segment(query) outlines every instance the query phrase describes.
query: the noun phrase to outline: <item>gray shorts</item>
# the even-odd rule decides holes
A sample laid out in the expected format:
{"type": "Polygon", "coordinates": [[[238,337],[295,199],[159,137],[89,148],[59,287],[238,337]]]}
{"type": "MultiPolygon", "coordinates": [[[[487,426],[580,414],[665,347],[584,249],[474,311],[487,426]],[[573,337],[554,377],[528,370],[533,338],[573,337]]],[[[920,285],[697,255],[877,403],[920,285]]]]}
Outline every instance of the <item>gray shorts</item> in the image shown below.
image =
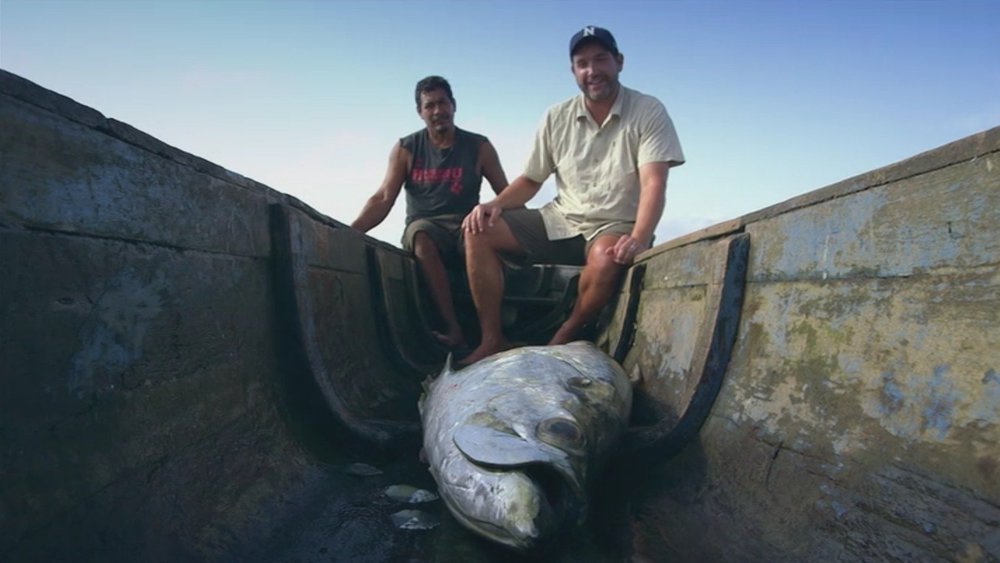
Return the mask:
{"type": "Polygon", "coordinates": [[[444,264],[453,265],[460,262],[463,255],[462,247],[463,241],[461,225],[465,215],[442,215],[415,219],[406,226],[401,242],[404,249],[412,254],[414,247],[414,239],[418,232],[425,232],[431,239],[437,248],[444,264]]]}
{"type": "Polygon", "coordinates": [[[585,265],[586,257],[592,245],[600,236],[630,234],[632,229],[631,225],[619,224],[611,226],[589,241],[580,235],[565,239],[552,240],[548,238],[541,212],[537,209],[517,208],[504,211],[501,218],[505,220],[526,256],[520,260],[512,256],[514,262],[523,265],[530,263],[546,263],[572,265],[585,265]]]}

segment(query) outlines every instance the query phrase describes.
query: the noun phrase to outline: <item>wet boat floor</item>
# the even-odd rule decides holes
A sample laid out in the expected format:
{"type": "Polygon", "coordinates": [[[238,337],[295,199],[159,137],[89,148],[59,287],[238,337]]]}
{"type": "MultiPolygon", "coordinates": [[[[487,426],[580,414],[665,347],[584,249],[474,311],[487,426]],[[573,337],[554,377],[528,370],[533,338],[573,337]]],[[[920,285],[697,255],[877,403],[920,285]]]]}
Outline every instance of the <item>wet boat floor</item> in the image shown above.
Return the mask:
{"type": "Polygon", "coordinates": [[[607,530],[598,523],[561,541],[558,549],[531,557],[520,554],[481,538],[466,530],[452,517],[440,499],[416,504],[391,499],[384,492],[391,485],[410,485],[437,494],[436,486],[425,465],[414,458],[379,464],[360,459],[341,464],[324,465],[312,472],[313,477],[297,498],[282,499],[287,511],[254,548],[243,554],[241,560],[306,563],[353,562],[486,562],[541,561],[552,562],[629,561],[621,542],[608,541],[607,533],[592,533],[595,526],[607,530]],[[430,529],[400,529],[393,521],[393,514],[405,510],[418,510],[438,524],[430,529]],[[351,463],[369,463],[381,470],[380,474],[365,476],[351,474],[351,463]]]}

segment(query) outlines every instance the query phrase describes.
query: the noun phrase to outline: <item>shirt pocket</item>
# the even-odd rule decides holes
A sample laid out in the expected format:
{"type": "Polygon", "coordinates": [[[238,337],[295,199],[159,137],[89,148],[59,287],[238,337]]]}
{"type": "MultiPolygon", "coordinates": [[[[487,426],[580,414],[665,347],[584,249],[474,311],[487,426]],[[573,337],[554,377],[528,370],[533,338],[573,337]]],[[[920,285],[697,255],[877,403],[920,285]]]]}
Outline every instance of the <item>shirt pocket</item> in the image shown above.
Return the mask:
{"type": "Polygon", "coordinates": [[[572,149],[565,151],[557,165],[562,181],[569,190],[585,190],[594,179],[595,172],[590,160],[591,149],[588,142],[571,145],[572,149]]]}

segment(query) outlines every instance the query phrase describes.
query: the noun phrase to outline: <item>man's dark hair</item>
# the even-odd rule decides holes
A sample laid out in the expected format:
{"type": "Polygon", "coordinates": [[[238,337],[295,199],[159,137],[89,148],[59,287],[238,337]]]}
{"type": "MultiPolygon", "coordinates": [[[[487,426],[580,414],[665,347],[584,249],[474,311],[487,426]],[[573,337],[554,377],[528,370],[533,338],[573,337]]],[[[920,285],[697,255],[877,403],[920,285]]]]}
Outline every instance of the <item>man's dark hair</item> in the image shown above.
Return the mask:
{"type": "Polygon", "coordinates": [[[454,106],[456,104],[449,82],[442,77],[434,75],[426,77],[419,81],[416,86],[415,93],[415,99],[418,110],[420,109],[420,95],[434,90],[440,89],[444,91],[454,106]]]}

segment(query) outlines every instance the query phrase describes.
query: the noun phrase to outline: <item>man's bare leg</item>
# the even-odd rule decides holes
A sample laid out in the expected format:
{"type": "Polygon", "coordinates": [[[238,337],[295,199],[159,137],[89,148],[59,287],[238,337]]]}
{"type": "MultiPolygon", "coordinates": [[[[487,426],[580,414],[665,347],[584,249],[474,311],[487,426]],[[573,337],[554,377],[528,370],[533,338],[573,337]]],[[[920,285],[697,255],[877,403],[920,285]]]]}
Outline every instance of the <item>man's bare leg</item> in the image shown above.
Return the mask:
{"type": "Polygon", "coordinates": [[[465,240],[466,262],[469,285],[478,316],[481,332],[481,341],[478,347],[458,363],[463,366],[468,365],[511,347],[502,331],[500,312],[504,287],[503,268],[499,253],[504,252],[521,253],[521,248],[506,222],[501,217],[493,227],[476,234],[466,234],[465,240]]]}
{"type": "Polygon", "coordinates": [[[446,332],[431,331],[435,338],[449,348],[460,348],[466,345],[462,331],[455,312],[449,281],[439,251],[431,238],[425,232],[421,231],[414,236],[414,254],[428,288],[432,300],[445,324],[446,332]]]}
{"type": "Polygon", "coordinates": [[[550,345],[563,344],[574,341],[585,326],[597,318],[601,311],[613,296],[625,267],[613,261],[613,257],[606,254],[605,250],[615,244],[618,236],[602,236],[592,244],[578,283],[578,296],[570,315],[549,341],[550,345]]]}

